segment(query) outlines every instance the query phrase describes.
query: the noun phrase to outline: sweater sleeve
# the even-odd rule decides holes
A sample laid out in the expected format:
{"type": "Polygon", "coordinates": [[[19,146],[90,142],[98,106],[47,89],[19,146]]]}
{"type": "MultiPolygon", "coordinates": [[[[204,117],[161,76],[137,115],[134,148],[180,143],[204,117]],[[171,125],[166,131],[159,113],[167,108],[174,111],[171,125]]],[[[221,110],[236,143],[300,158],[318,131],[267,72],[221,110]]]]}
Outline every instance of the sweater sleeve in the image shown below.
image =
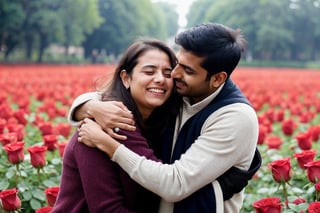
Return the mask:
{"type": "Polygon", "coordinates": [[[93,213],[113,212],[126,213],[132,213],[136,211],[131,210],[126,206],[124,196],[124,189],[121,183],[121,177],[119,171],[120,168],[109,159],[106,154],[95,148],[88,147],[81,143],[77,142],[75,145],[74,153],[78,168],[80,177],[85,199],[88,206],[89,211],[93,213]]]}
{"type": "Polygon", "coordinates": [[[89,92],[80,95],[74,100],[68,113],[68,118],[67,116],[69,123],[73,126],[79,126],[81,122],[74,120],[74,115],[75,109],[86,102],[90,100],[101,100],[101,94],[97,92],[89,92]]]}
{"type": "Polygon", "coordinates": [[[254,154],[258,133],[258,124],[256,114],[253,109],[245,104],[232,104],[220,109],[208,117],[201,130],[201,134],[187,151],[182,155],[180,159],[169,165],[151,161],[131,151],[122,145],[118,148],[113,156],[112,160],[116,162],[136,181],[146,188],[161,196],[164,199],[170,202],[175,202],[180,201],[207,184],[214,181],[227,170],[233,166],[243,169],[248,169],[254,154]]]}
{"type": "MultiPolygon", "coordinates": [[[[85,196],[90,212],[116,212],[123,213],[138,212],[138,209],[156,209],[158,204],[153,202],[151,194],[142,194],[138,187],[141,187],[128,176],[129,175],[122,171],[120,167],[109,159],[107,155],[98,149],[88,147],[81,143],[75,143],[75,156],[78,166],[82,184],[85,196]]],[[[152,149],[150,149],[147,142],[138,129],[134,132],[121,130],[121,134],[127,135],[127,140],[122,141],[128,148],[141,155],[154,161],[160,161],[154,155],[152,149]]]]}

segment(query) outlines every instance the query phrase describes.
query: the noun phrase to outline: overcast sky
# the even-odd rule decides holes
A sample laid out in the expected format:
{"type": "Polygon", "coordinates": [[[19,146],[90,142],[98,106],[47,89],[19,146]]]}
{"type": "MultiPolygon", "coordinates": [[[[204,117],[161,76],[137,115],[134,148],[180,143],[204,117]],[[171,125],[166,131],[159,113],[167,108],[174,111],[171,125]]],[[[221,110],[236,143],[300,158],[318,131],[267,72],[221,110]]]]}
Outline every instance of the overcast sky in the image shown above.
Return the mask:
{"type": "Polygon", "coordinates": [[[187,13],[189,9],[189,7],[194,0],[152,0],[153,2],[157,2],[161,1],[170,3],[176,5],[176,9],[179,15],[179,19],[178,23],[181,28],[185,27],[187,23],[186,16],[187,13]]]}

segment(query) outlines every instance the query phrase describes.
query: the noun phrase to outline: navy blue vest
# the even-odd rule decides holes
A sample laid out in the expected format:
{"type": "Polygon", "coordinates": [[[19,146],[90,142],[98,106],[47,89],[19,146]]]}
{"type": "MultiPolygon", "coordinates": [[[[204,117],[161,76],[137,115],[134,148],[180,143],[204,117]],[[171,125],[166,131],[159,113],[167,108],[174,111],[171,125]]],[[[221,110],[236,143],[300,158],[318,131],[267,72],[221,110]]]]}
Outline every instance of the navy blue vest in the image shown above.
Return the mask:
{"type": "MultiPolygon", "coordinates": [[[[164,143],[163,152],[164,156],[163,157],[164,162],[168,163],[172,163],[176,160],[179,160],[180,158],[198,137],[203,124],[208,117],[215,111],[220,108],[227,105],[235,103],[244,103],[249,104],[249,102],[244,96],[237,86],[229,79],[226,82],[221,91],[213,101],[207,106],[188,120],[183,126],[179,133],[174,149],[172,157],[170,159],[172,144],[172,142],[169,143],[168,140],[164,140],[168,143],[164,143]]],[[[216,205],[214,192],[211,182],[197,191],[188,197],[174,204],[174,213],[216,213],[216,205]]],[[[171,139],[174,132],[169,133],[171,139]]],[[[172,130],[173,128],[167,128],[172,130]]]]}

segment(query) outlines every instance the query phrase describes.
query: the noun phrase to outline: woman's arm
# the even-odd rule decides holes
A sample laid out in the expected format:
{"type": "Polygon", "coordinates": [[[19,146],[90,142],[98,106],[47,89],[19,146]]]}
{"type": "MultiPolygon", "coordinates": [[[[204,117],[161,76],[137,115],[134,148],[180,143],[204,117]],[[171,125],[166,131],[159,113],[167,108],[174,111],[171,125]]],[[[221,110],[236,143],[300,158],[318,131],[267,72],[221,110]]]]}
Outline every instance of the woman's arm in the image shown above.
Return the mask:
{"type": "Polygon", "coordinates": [[[119,169],[104,153],[99,150],[93,148],[87,147],[80,143],[77,144],[74,150],[80,176],[85,198],[90,212],[94,212],[98,213],[103,212],[117,212],[130,213],[136,212],[126,206],[124,196],[124,189],[120,182],[119,169]]]}
{"type": "MultiPolygon", "coordinates": [[[[77,159],[81,176],[83,181],[83,186],[88,203],[94,209],[98,207],[102,210],[107,208],[106,212],[126,212],[124,210],[128,201],[124,202],[121,196],[124,194],[132,196],[130,201],[137,205],[137,203],[144,203],[145,207],[149,206],[148,199],[151,199],[152,194],[137,194],[140,192],[137,188],[142,187],[135,182],[116,164],[109,159],[107,155],[98,149],[85,146],[84,144],[78,143],[78,147],[75,153],[79,154],[79,158],[77,159]],[[141,199],[147,202],[139,202],[137,199],[141,199]],[[96,195],[92,193],[94,187],[96,195]]],[[[126,135],[128,139],[122,142],[129,149],[145,157],[154,161],[160,161],[154,155],[152,150],[148,145],[146,140],[142,136],[138,130],[134,132],[128,131],[122,131],[121,133],[126,135]]],[[[82,132],[83,136],[93,138],[93,140],[104,140],[104,138],[107,134],[102,130],[100,126],[93,121],[87,120],[86,125],[90,132],[82,132]]],[[[154,209],[156,207],[150,207],[154,209]]]]}
{"type": "MultiPolygon", "coordinates": [[[[124,172],[120,173],[121,168],[109,159],[106,154],[95,148],[91,148],[82,144],[77,141],[78,135],[76,132],[68,144],[66,148],[63,160],[63,168],[59,194],[53,212],[85,212],[87,208],[91,213],[112,212],[122,212],[129,213],[138,212],[131,210],[135,208],[129,208],[125,201],[124,190],[121,180],[124,172]]],[[[133,182],[129,177],[126,178],[129,179],[133,182]]]]}

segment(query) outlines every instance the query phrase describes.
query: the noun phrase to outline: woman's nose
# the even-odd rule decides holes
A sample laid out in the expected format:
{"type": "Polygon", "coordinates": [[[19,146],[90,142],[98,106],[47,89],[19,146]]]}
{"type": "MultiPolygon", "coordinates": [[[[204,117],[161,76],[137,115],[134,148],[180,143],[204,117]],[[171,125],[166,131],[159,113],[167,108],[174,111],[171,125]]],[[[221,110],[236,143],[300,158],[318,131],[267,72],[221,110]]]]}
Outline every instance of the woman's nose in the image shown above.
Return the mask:
{"type": "Polygon", "coordinates": [[[157,82],[162,82],[164,79],[165,78],[162,72],[163,71],[158,71],[155,75],[154,80],[157,82]]]}

